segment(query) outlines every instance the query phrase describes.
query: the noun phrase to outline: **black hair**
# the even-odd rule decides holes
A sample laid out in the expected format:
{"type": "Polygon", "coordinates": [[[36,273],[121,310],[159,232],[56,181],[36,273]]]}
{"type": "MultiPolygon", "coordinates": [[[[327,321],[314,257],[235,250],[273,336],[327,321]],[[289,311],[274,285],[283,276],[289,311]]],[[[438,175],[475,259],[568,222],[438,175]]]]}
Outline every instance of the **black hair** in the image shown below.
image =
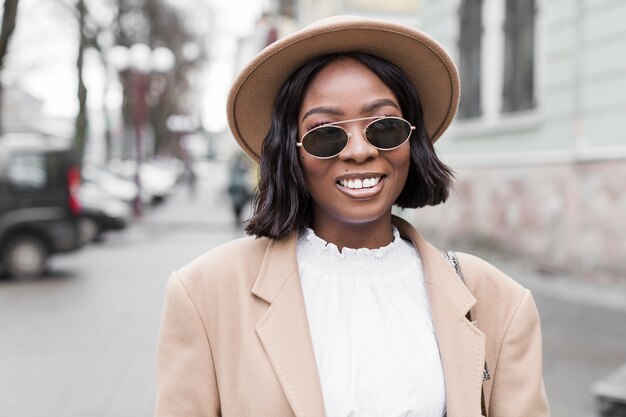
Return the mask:
{"type": "Polygon", "coordinates": [[[281,88],[274,102],[270,129],[262,145],[259,186],[253,202],[253,214],[244,227],[247,233],[260,237],[280,238],[295,230],[301,230],[310,224],[312,216],[310,199],[295,144],[298,140],[298,117],[305,92],[313,79],[326,65],[340,58],[350,58],[358,61],[374,72],[395,95],[399,102],[403,117],[417,127],[410,136],[410,166],[406,184],[394,204],[403,208],[417,208],[429,205],[433,206],[446,201],[454,176],[452,172],[437,156],[423,123],[422,108],[415,88],[403,72],[389,61],[365,53],[349,52],[322,56],[312,59],[293,73],[281,88]]]}

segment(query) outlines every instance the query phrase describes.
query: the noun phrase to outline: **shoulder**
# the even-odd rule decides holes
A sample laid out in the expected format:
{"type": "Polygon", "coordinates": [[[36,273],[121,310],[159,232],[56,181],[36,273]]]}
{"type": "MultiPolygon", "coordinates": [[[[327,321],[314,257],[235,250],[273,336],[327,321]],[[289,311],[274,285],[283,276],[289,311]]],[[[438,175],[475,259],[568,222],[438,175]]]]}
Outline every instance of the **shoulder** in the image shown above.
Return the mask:
{"type": "Polygon", "coordinates": [[[466,284],[470,290],[474,289],[477,291],[500,293],[522,294],[525,290],[523,286],[516,281],[511,277],[488,262],[476,256],[464,253],[456,253],[463,272],[466,284]]]}
{"type": "Polygon", "coordinates": [[[507,274],[479,257],[458,252],[458,257],[464,276],[466,286],[478,301],[472,310],[473,319],[478,321],[480,329],[489,333],[499,333],[505,331],[516,316],[532,314],[536,316],[536,310],[529,290],[524,287],[507,274]]]}
{"type": "Polygon", "coordinates": [[[251,288],[262,264],[268,246],[271,240],[266,238],[243,237],[218,246],[206,252],[188,264],[177,270],[173,274],[190,293],[204,292],[208,289],[217,294],[240,287],[251,288]]]}

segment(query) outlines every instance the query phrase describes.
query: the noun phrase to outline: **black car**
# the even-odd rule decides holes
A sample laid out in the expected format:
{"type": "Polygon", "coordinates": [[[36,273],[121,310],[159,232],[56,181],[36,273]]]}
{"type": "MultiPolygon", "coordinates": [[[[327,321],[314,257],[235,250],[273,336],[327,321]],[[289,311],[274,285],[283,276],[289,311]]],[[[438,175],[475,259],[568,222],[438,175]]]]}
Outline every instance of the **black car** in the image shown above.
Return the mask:
{"type": "Polygon", "coordinates": [[[0,137],[0,263],[3,271],[17,278],[26,278],[37,277],[44,271],[48,256],[55,253],[73,251],[81,246],[79,223],[81,208],[77,194],[80,183],[80,173],[75,163],[68,139],[30,133],[28,134],[8,134],[0,137]]]}

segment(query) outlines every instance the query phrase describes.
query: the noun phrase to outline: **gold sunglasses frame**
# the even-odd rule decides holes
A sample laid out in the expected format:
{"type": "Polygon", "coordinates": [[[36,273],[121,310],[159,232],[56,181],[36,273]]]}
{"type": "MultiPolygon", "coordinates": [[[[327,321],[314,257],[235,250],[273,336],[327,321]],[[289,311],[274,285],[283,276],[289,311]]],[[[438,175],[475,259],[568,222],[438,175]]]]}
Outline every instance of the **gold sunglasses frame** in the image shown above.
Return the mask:
{"type": "Polygon", "coordinates": [[[353,122],[368,120],[373,120],[365,126],[362,132],[364,138],[369,145],[380,151],[388,151],[396,149],[404,144],[410,137],[412,131],[417,128],[404,118],[395,116],[374,116],[372,117],[367,117],[359,118],[327,123],[314,127],[303,134],[299,142],[296,143],[297,147],[301,147],[310,155],[318,159],[330,159],[337,156],[347,147],[352,135],[352,134],[342,127],[337,125],[353,122]],[[368,127],[377,121],[382,119],[398,119],[404,121],[409,125],[410,129],[409,135],[407,137],[402,143],[392,148],[380,148],[373,145],[367,138],[366,131],[368,127]],[[322,157],[311,154],[303,145],[303,140],[308,134],[314,131],[329,126],[334,126],[342,130],[346,133],[347,139],[346,143],[342,149],[337,153],[331,156],[326,157],[322,157]]]}

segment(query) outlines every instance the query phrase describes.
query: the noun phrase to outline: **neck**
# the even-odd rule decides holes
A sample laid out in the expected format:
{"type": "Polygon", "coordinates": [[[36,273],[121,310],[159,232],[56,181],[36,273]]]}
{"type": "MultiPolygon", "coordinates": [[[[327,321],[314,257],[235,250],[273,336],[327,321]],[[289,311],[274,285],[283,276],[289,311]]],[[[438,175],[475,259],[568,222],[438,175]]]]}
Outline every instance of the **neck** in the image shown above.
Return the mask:
{"type": "Polygon", "coordinates": [[[344,247],[353,248],[361,248],[376,249],[390,244],[393,240],[393,236],[391,220],[391,213],[389,216],[369,222],[357,223],[346,223],[338,221],[333,223],[313,221],[311,227],[316,235],[327,242],[335,244],[341,251],[344,247]]]}

